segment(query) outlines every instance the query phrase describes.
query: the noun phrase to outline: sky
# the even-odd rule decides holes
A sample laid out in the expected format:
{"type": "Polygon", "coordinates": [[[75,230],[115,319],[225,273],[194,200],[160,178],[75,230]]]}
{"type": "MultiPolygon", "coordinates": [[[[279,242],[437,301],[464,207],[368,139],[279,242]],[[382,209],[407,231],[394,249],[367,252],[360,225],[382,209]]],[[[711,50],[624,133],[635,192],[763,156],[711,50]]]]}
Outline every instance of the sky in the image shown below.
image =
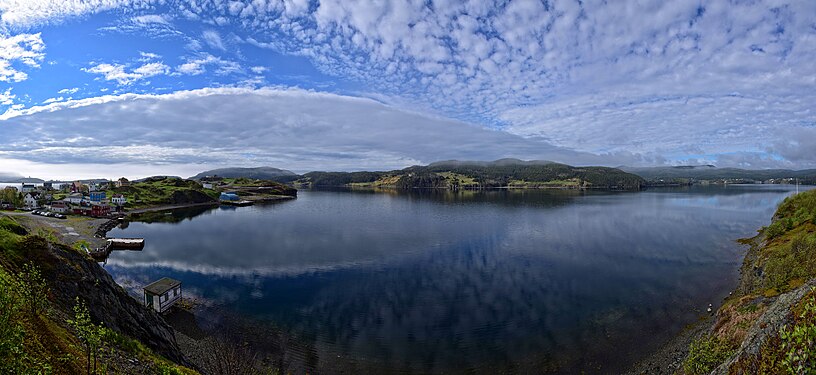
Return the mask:
{"type": "Polygon", "coordinates": [[[300,172],[315,170],[390,170],[442,160],[493,160],[506,157],[555,161],[573,165],[633,166],[711,164],[722,167],[816,169],[816,1],[755,0],[751,1],[587,1],[557,0],[547,1],[209,0],[0,0],[0,172],[53,179],[163,175],[189,176],[216,167],[272,166],[300,172]]]}

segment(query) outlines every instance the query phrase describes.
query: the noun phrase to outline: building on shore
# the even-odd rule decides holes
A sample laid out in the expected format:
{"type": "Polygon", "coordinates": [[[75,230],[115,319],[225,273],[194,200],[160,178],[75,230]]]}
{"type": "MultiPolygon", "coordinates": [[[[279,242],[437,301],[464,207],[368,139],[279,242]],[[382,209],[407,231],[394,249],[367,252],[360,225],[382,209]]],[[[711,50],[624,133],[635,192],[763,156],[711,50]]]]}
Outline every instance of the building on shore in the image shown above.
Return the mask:
{"type": "Polygon", "coordinates": [[[31,208],[39,208],[38,201],[40,199],[40,195],[38,192],[30,191],[32,192],[27,192],[24,197],[23,200],[25,206],[31,208]]]}
{"type": "Polygon", "coordinates": [[[130,182],[127,178],[123,177],[119,178],[115,183],[116,187],[123,187],[130,186],[130,182]]]}
{"type": "Polygon", "coordinates": [[[144,304],[159,313],[163,313],[170,309],[182,296],[181,286],[181,282],[167,277],[161,279],[150,284],[143,288],[144,294],[144,304]]]}
{"type": "Polygon", "coordinates": [[[50,211],[57,213],[68,213],[70,210],[70,205],[63,201],[56,201],[58,202],[53,202],[50,206],[50,211]]]}

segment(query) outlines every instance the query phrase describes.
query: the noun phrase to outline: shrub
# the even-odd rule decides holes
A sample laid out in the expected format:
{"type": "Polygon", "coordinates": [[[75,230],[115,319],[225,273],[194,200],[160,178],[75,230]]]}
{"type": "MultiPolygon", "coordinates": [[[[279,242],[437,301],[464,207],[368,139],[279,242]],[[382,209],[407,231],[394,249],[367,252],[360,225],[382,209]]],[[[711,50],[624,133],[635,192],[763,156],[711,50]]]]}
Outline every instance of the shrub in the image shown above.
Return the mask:
{"type": "Polygon", "coordinates": [[[732,346],[725,341],[715,337],[704,337],[692,343],[689,348],[689,353],[683,365],[685,373],[693,375],[708,374],[733,354],[734,350],[732,346]]]}
{"type": "Polygon", "coordinates": [[[795,324],[791,327],[784,327],[780,333],[784,355],[782,363],[789,374],[816,374],[816,293],[812,292],[805,299],[800,309],[795,309],[795,324]]]}

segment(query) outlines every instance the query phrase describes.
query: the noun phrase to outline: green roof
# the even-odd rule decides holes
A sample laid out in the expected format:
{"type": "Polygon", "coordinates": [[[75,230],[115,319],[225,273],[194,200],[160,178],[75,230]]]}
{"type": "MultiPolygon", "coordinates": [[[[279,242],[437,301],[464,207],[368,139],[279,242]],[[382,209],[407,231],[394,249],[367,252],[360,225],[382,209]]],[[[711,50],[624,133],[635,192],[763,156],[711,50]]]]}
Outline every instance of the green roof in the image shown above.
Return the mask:
{"type": "Polygon", "coordinates": [[[144,291],[148,292],[155,295],[161,295],[169,290],[181,285],[180,281],[166,277],[163,278],[144,287],[144,291]]]}

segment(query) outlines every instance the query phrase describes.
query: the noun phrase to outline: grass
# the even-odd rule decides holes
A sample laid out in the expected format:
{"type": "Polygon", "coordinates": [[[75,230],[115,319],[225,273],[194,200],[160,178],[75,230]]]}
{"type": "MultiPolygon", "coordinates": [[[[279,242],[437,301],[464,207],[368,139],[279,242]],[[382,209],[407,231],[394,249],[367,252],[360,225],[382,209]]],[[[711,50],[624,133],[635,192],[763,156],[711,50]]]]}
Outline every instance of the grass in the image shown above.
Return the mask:
{"type": "Polygon", "coordinates": [[[198,182],[176,178],[154,178],[139,182],[133,183],[129,186],[114,188],[106,190],[106,195],[109,199],[115,194],[120,194],[127,198],[126,207],[133,208],[139,208],[174,203],[176,199],[195,198],[202,199],[202,197],[207,197],[206,199],[213,201],[217,199],[219,193],[213,190],[203,188],[198,182]]]}

